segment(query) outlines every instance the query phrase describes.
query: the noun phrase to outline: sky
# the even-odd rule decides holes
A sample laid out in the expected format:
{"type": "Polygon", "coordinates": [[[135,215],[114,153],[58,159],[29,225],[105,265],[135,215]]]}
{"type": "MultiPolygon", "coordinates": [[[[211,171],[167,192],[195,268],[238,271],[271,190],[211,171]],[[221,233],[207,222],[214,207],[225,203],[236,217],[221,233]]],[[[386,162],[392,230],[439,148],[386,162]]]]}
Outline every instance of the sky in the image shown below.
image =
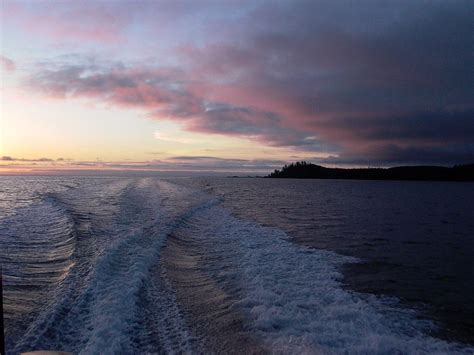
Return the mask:
{"type": "Polygon", "coordinates": [[[0,172],[99,169],[110,170],[260,172],[270,171],[288,162],[303,160],[328,166],[451,165],[474,162],[474,21],[474,2],[470,1],[299,0],[274,1],[216,0],[158,1],[21,1],[1,0],[0,19],[1,114],[0,131],[0,172]]]}

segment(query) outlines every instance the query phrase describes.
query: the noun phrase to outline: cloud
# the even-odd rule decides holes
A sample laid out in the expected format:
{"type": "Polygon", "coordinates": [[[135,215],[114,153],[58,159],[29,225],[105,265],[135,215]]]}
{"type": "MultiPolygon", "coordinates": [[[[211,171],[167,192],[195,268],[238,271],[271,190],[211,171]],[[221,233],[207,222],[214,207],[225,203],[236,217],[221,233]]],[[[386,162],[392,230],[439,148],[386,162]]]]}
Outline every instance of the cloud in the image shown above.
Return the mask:
{"type": "Polygon", "coordinates": [[[272,170],[285,164],[286,162],[281,160],[263,159],[233,159],[221,158],[210,156],[175,156],[161,161],[162,166],[168,166],[173,168],[171,169],[196,170],[200,170],[204,171],[208,170],[236,172],[257,172],[264,173],[272,170]]]}
{"type": "Polygon", "coordinates": [[[16,65],[13,60],[3,55],[0,55],[0,64],[3,69],[8,72],[12,72],[16,70],[16,65]]]}
{"type": "MultiPolygon", "coordinates": [[[[186,5],[195,3],[140,5],[133,9],[122,4],[116,9],[104,5],[94,10],[94,17],[88,19],[96,30],[115,34],[139,47],[141,43],[159,42],[164,34],[168,44],[165,54],[169,59],[164,66],[161,52],[146,62],[118,63],[80,60],[44,63],[29,76],[27,83],[34,91],[60,98],[86,98],[116,106],[142,109],[152,119],[177,121],[190,131],[246,137],[270,146],[284,146],[299,151],[332,153],[335,161],[350,163],[363,160],[392,162],[415,161],[430,163],[438,161],[472,159],[471,147],[474,140],[474,117],[472,55],[474,48],[469,1],[435,2],[431,3],[387,1],[380,4],[362,0],[356,7],[340,2],[321,1],[275,2],[243,2],[238,12],[233,5],[206,4],[195,6],[196,18],[192,21],[186,5]],[[140,33],[148,38],[138,38],[130,33],[137,18],[141,21],[140,33]],[[165,30],[157,29],[152,20],[163,19],[165,30]],[[127,9],[134,13],[126,20],[127,9]]],[[[70,26],[89,37],[90,33],[79,25],[80,15],[70,26]]],[[[53,10],[52,16],[58,16],[66,10],[53,10]]]]}
{"type": "Polygon", "coordinates": [[[356,151],[348,152],[339,156],[330,156],[326,158],[315,158],[311,161],[322,164],[351,165],[389,166],[404,165],[421,165],[425,164],[450,166],[458,164],[465,164],[474,162],[474,144],[462,145],[451,145],[434,147],[430,146],[424,147],[414,147],[412,146],[404,147],[397,145],[382,145],[372,146],[356,151]]]}
{"type": "MultiPolygon", "coordinates": [[[[275,146],[302,146],[309,150],[333,149],[331,144],[315,139],[307,140],[308,134],[304,131],[282,126],[282,119],[272,112],[266,112],[250,107],[238,107],[223,103],[210,101],[204,91],[199,95],[192,92],[186,79],[186,73],[174,68],[128,67],[118,63],[92,64],[86,63],[69,65],[61,63],[49,63],[27,79],[27,86],[46,95],[59,98],[88,98],[117,106],[128,108],[139,108],[147,111],[149,116],[154,119],[172,119],[180,122],[191,131],[242,136],[257,139],[275,146]]],[[[159,132],[155,134],[157,139],[170,140],[166,135],[159,132]]]]}
{"type": "Polygon", "coordinates": [[[9,169],[20,170],[28,172],[41,172],[46,170],[53,171],[107,171],[166,172],[170,173],[177,172],[186,175],[186,173],[198,173],[205,175],[211,172],[230,173],[250,173],[265,174],[283,165],[287,162],[281,160],[263,159],[247,160],[249,159],[228,159],[210,156],[177,156],[160,160],[138,161],[119,161],[115,162],[101,161],[84,161],[64,160],[60,161],[47,158],[35,159],[15,158],[6,156],[0,159],[6,163],[0,165],[1,170],[9,169]]]}
{"type": "MultiPolygon", "coordinates": [[[[50,158],[46,158],[44,157],[37,159],[33,159],[17,158],[10,156],[2,156],[0,159],[0,161],[19,162],[54,162],[55,160],[50,158]]],[[[57,160],[59,161],[61,158],[57,160]]]]}

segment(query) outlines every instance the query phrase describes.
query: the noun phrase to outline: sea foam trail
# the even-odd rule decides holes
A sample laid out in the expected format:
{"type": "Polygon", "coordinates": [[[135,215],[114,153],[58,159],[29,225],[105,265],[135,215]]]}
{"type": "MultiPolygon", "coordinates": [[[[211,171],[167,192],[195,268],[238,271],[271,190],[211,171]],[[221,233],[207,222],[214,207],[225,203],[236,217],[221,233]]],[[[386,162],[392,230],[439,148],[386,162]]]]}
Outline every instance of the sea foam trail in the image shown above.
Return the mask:
{"type": "MultiPolygon", "coordinates": [[[[52,307],[45,309],[15,346],[12,352],[35,349],[56,349],[85,354],[108,354],[142,352],[153,350],[185,351],[189,347],[187,343],[189,337],[181,324],[180,315],[172,294],[160,280],[158,286],[151,282],[151,269],[159,260],[160,247],[173,223],[162,211],[161,204],[167,197],[167,185],[158,183],[153,179],[139,179],[112,192],[121,194],[119,199],[112,199],[119,206],[112,215],[106,214],[106,218],[114,221],[99,228],[94,226],[101,225],[96,219],[103,220],[100,210],[95,213],[88,213],[88,221],[82,231],[82,247],[87,248],[90,242],[99,253],[80,262],[85,268],[73,270],[77,273],[68,279],[52,307]],[[172,345],[146,335],[153,329],[159,328],[176,342],[172,345]],[[149,313],[144,308],[157,308],[149,313]],[[95,235],[99,230],[103,235],[95,235]]],[[[76,204],[75,215],[84,217],[84,211],[77,211],[87,207],[76,204]]],[[[88,253],[79,252],[83,260],[88,253]]],[[[104,203],[103,209],[111,208],[104,203]]]]}
{"type": "MultiPolygon", "coordinates": [[[[209,279],[217,283],[216,287],[223,291],[231,303],[226,309],[235,314],[241,314],[244,318],[233,316],[243,323],[237,331],[254,335],[260,342],[255,349],[276,353],[332,353],[387,354],[410,353],[428,354],[471,353],[473,349],[464,348],[460,345],[448,343],[425,334],[434,326],[429,322],[417,319],[415,312],[400,307],[396,300],[382,297],[365,297],[341,288],[339,268],[345,263],[357,262],[353,259],[332,252],[312,249],[291,243],[284,232],[237,219],[215,202],[199,210],[187,219],[171,236],[180,247],[176,251],[174,264],[188,265],[188,269],[196,268],[209,279]]],[[[193,295],[199,307],[206,307],[206,299],[198,300],[199,292],[191,289],[197,285],[192,285],[188,294],[193,295]]],[[[208,312],[212,312],[215,307],[212,301],[207,301],[208,312]]],[[[203,297],[213,297],[216,291],[212,291],[203,297]]],[[[203,282],[202,288],[209,288],[209,282],[203,282]]],[[[179,277],[175,284],[180,287],[179,277]]],[[[229,347],[226,351],[236,351],[229,347]]]]}
{"type": "Polygon", "coordinates": [[[221,201],[201,192],[152,178],[112,181],[104,180],[92,186],[56,196],[67,208],[74,221],[75,247],[71,260],[74,264],[67,276],[60,284],[49,306],[45,307],[23,335],[14,342],[11,353],[36,349],[54,349],[87,354],[142,353],[365,353],[469,353],[473,350],[426,336],[432,324],[415,319],[417,314],[399,307],[395,300],[361,296],[341,288],[339,269],[342,264],[357,261],[331,252],[306,248],[292,243],[284,232],[237,219],[221,206],[221,201]]]}

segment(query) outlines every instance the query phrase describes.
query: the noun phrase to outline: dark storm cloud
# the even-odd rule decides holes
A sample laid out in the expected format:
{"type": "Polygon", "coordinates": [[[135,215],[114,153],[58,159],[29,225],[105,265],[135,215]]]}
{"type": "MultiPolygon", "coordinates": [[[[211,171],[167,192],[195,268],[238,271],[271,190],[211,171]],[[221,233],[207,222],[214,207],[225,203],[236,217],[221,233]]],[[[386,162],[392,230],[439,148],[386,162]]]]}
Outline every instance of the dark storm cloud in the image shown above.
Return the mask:
{"type": "Polygon", "coordinates": [[[254,107],[269,111],[273,109],[282,117],[282,121],[307,132],[313,132],[344,147],[340,153],[348,157],[348,152],[370,145],[374,150],[365,152],[372,155],[388,144],[406,147],[392,152],[391,156],[400,153],[400,159],[407,159],[405,152],[424,152],[409,159],[434,162],[438,153],[440,161],[457,155],[469,159],[470,155],[463,153],[467,144],[474,142],[473,61],[474,48],[472,38],[473,25],[470,17],[472,2],[388,3],[363,2],[349,9],[319,2],[299,3],[293,7],[287,4],[255,14],[251,20],[258,24],[243,36],[248,40],[243,44],[229,49],[229,44],[202,48],[193,57],[202,72],[211,77],[224,69],[214,66],[216,58],[226,58],[227,52],[242,53],[226,61],[226,70],[234,70],[238,79],[228,85],[214,84],[213,94],[223,101],[251,102],[254,107]],[[450,144],[445,155],[439,144],[450,144]],[[272,21],[276,26],[267,26],[266,21],[272,21]]]}
{"type": "MultiPolygon", "coordinates": [[[[407,162],[446,163],[472,160],[472,146],[474,142],[473,58],[474,50],[472,14],[474,10],[473,1],[330,1],[318,1],[243,3],[242,10],[233,17],[222,7],[204,3],[197,10],[201,19],[213,8],[212,20],[202,24],[199,40],[181,43],[170,52],[175,64],[165,68],[150,62],[145,65],[56,65],[38,70],[28,81],[31,86],[47,94],[59,97],[88,97],[116,105],[145,109],[153,119],[173,119],[182,122],[189,130],[249,137],[273,146],[287,146],[298,150],[330,152],[338,156],[333,161],[343,163],[374,161],[382,163],[407,162]]],[[[174,14],[187,12],[183,7],[172,8],[174,14]]],[[[173,23],[169,22],[166,34],[173,32],[173,23]]]]}
{"type": "Polygon", "coordinates": [[[371,146],[355,151],[349,151],[339,156],[330,156],[326,158],[315,158],[311,160],[320,164],[355,165],[390,166],[408,164],[416,164],[420,165],[425,164],[450,166],[458,164],[460,165],[474,162],[474,144],[445,145],[436,147],[431,146],[425,147],[416,147],[410,146],[406,147],[402,147],[392,144],[390,145],[383,145],[371,146]]]}

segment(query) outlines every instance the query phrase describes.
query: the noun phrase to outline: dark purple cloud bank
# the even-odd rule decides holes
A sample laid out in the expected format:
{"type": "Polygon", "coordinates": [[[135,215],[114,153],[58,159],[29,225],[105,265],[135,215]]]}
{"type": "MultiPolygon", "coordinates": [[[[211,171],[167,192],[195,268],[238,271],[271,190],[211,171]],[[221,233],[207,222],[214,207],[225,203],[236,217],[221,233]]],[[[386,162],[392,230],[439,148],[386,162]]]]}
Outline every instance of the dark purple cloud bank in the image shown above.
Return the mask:
{"type": "MultiPolygon", "coordinates": [[[[171,119],[183,123],[189,130],[249,137],[274,146],[286,146],[297,150],[331,153],[328,162],[354,164],[401,164],[405,163],[454,164],[474,161],[474,72],[472,68],[474,48],[472,15],[474,6],[472,1],[360,1],[356,3],[347,1],[248,2],[240,9],[233,3],[227,7],[221,4],[201,2],[193,17],[182,1],[173,6],[168,3],[144,4],[133,11],[134,26],[139,18],[150,34],[154,33],[153,16],[158,16],[160,5],[175,16],[179,29],[170,21],[164,21],[164,30],[156,32],[156,43],[163,39],[171,43],[172,33],[179,32],[183,40],[168,48],[170,58],[164,66],[159,54],[146,62],[118,63],[76,60],[67,62],[54,61],[37,69],[28,79],[28,86],[43,93],[58,97],[85,97],[119,106],[144,109],[153,119],[171,119]],[[190,42],[191,31],[200,28],[198,37],[190,42]]],[[[115,21],[127,27],[122,4],[117,10],[115,21]]],[[[110,6],[99,11],[114,15],[115,8],[110,6]]],[[[100,34],[111,28],[109,23],[100,34]]],[[[126,36],[122,30],[116,36],[126,36]]]]}

